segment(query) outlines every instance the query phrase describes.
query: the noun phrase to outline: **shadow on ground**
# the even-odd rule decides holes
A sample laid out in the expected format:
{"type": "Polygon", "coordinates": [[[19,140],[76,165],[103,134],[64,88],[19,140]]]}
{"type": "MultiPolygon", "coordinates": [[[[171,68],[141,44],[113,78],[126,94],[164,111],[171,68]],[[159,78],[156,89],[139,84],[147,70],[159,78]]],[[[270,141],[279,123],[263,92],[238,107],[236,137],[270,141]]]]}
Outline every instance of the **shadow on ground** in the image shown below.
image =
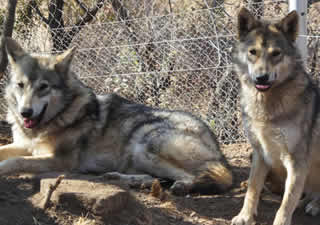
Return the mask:
{"type": "MultiPolygon", "coordinates": [[[[92,187],[92,193],[98,192],[97,186],[105,182],[124,190],[129,194],[131,200],[117,211],[113,211],[105,216],[98,216],[84,208],[75,207],[75,202],[71,200],[67,201],[68,205],[60,204],[53,204],[52,207],[46,210],[40,209],[34,205],[35,198],[39,197],[40,185],[40,180],[39,176],[32,177],[25,175],[4,177],[0,177],[0,225],[81,225],[96,224],[121,225],[125,224],[136,225],[229,225],[231,220],[239,212],[242,206],[246,187],[241,184],[248,178],[250,164],[249,160],[250,150],[246,144],[231,145],[223,149],[227,159],[230,163],[235,177],[235,187],[227,193],[220,195],[194,195],[181,197],[177,196],[173,196],[164,188],[165,197],[161,199],[151,196],[149,189],[133,189],[123,184],[112,181],[108,181],[96,179],[92,187]],[[78,219],[83,217],[83,221],[78,219]]],[[[270,193],[263,192],[258,211],[257,224],[264,225],[270,225],[280,204],[281,197],[270,193]]],[[[320,220],[320,216],[314,217],[307,216],[302,209],[298,209],[294,215],[292,225],[318,225],[320,220]]],[[[117,199],[112,203],[116,204],[117,199]]],[[[56,178],[57,174],[52,176],[56,178]]]]}

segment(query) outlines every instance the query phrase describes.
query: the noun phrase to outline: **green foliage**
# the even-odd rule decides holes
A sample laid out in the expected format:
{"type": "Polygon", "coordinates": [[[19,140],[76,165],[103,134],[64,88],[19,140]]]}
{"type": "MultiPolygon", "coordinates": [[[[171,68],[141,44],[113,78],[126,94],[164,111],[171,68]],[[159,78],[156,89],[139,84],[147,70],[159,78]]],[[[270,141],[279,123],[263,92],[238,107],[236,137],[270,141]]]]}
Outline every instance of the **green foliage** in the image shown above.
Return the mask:
{"type": "Polygon", "coordinates": [[[210,123],[210,128],[213,130],[215,127],[215,121],[214,120],[210,120],[209,125],[210,123]]]}
{"type": "Polygon", "coordinates": [[[28,25],[30,20],[26,15],[24,9],[22,8],[18,8],[16,12],[16,20],[15,24],[14,29],[19,32],[25,29],[26,25],[28,25]]]}
{"type": "Polygon", "coordinates": [[[18,2],[16,10],[16,17],[14,26],[14,30],[18,32],[23,32],[29,28],[26,28],[30,25],[32,25],[30,15],[31,15],[29,2],[30,1],[22,0],[18,2]]]}

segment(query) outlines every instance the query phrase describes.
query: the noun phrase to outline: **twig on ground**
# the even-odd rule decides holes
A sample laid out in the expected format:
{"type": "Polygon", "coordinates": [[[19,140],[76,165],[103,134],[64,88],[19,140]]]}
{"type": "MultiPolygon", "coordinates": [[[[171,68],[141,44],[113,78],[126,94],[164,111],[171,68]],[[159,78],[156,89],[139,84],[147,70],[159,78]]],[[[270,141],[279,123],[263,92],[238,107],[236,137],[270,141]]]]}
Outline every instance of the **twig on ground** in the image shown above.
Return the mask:
{"type": "Polygon", "coordinates": [[[44,210],[48,208],[50,204],[50,200],[53,193],[57,188],[61,182],[64,177],[65,177],[64,175],[60,175],[56,180],[53,186],[51,183],[50,186],[46,195],[46,197],[43,204],[42,203],[43,207],[42,207],[44,210]]]}

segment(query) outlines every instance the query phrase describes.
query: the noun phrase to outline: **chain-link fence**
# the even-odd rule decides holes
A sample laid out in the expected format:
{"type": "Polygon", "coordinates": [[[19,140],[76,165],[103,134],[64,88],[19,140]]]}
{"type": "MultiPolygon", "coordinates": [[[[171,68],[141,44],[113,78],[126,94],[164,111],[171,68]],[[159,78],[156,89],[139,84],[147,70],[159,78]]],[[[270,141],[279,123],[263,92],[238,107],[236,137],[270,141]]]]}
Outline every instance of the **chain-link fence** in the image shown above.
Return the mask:
{"type": "MultiPolygon", "coordinates": [[[[218,136],[221,143],[233,143],[245,140],[242,130],[238,101],[239,84],[231,63],[231,50],[234,40],[236,16],[241,6],[247,6],[259,17],[276,19],[285,15],[288,11],[288,1],[233,0],[98,0],[20,0],[17,7],[15,28],[13,36],[27,49],[34,52],[57,52],[62,51],[72,46],[77,46],[77,52],[73,65],[73,69],[86,84],[95,89],[97,93],[115,92],[134,101],[157,107],[189,111],[205,120],[218,136]]],[[[308,26],[310,35],[309,39],[310,59],[307,64],[310,72],[317,75],[319,68],[317,63],[318,51],[318,32],[319,4],[310,1],[308,26]]]]}

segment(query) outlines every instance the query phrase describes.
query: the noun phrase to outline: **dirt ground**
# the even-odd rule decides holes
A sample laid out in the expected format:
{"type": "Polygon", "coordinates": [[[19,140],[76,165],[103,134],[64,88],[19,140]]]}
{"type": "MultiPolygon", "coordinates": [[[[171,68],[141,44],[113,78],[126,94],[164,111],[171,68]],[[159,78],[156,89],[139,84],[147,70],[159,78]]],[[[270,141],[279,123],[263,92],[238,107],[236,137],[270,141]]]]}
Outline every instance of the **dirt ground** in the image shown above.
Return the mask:
{"type": "MultiPolygon", "coordinates": [[[[161,199],[151,196],[149,189],[129,189],[129,194],[135,198],[136,204],[126,206],[118,212],[103,218],[80,209],[76,210],[72,209],[72,201],[69,208],[58,205],[51,205],[51,207],[45,210],[39,208],[34,205],[34,201],[40,190],[40,178],[36,176],[24,175],[9,176],[9,177],[4,176],[0,178],[0,225],[84,225],[99,224],[122,225],[128,224],[133,225],[145,225],[149,224],[160,225],[168,224],[177,225],[225,225],[230,224],[231,219],[238,213],[242,206],[246,188],[242,182],[246,180],[248,176],[250,162],[249,158],[251,150],[247,144],[233,144],[235,145],[223,146],[223,151],[231,165],[234,172],[235,182],[235,187],[228,193],[221,195],[196,195],[180,197],[171,195],[165,189],[165,195],[161,199]]],[[[279,205],[281,197],[265,191],[262,195],[262,200],[259,205],[257,223],[263,225],[271,224],[279,205]]],[[[303,209],[299,209],[294,213],[293,225],[320,225],[320,216],[312,217],[305,215],[303,209]]]]}

